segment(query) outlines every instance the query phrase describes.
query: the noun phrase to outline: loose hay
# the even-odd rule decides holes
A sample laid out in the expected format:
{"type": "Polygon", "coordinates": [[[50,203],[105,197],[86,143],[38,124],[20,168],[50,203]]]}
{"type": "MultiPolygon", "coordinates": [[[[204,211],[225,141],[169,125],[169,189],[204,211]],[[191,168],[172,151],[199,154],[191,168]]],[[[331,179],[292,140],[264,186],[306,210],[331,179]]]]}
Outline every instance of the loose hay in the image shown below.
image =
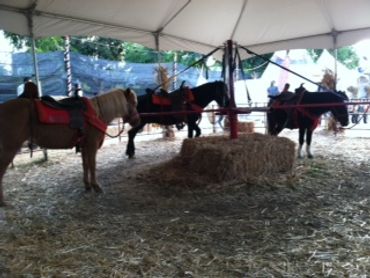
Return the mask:
{"type": "MultiPolygon", "coordinates": [[[[295,184],[288,187],[285,182],[275,180],[273,186],[252,186],[242,183],[232,188],[222,187],[213,191],[202,188],[192,190],[176,187],[173,191],[157,187],[155,180],[138,181],[137,176],[153,164],[172,158],[180,149],[181,141],[161,140],[136,143],[140,154],[133,160],[124,159],[124,145],[103,146],[98,158],[99,174],[105,193],[98,196],[84,193],[81,181],[81,161],[73,151],[50,151],[49,161],[44,165],[30,163],[23,164],[18,160],[15,168],[7,172],[5,187],[10,207],[0,208],[0,277],[116,277],[290,277],[367,277],[370,272],[369,216],[370,212],[370,158],[363,155],[370,147],[369,139],[356,139],[330,135],[325,131],[316,133],[314,148],[318,155],[313,159],[297,160],[294,168],[295,184]]],[[[291,132],[292,139],[296,137],[296,132],[291,132]]]]}
{"type": "Polygon", "coordinates": [[[192,139],[184,139],[179,156],[170,161],[163,164],[151,171],[151,174],[161,183],[175,182],[175,184],[197,185],[212,182],[238,182],[243,181],[247,182],[259,180],[273,179],[280,174],[289,174],[292,170],[295,159],[295,143],[289,139],[255,133],[253,134],[245,134],[236,139],[231,140],[226,136],[218,136],[204,137],[192,139]]]}

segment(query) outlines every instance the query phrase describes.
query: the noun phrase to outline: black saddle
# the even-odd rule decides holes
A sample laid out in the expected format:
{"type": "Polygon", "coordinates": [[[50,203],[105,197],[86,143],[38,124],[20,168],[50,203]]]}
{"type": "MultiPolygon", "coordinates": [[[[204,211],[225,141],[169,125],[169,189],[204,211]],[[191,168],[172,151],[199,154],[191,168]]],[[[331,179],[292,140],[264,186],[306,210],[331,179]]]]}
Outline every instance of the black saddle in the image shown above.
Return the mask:
{"type": "Polygon", "coordinates": [[[79,97],[78,98],[74,97],[62,99],[58,101],[52,97],[48,95],[41,97],[41,101],[46,105],[50,107],[55,109],[68,110],[81,110],[85,111],[87,108],[85,103],[83,99],[79,97]]]}

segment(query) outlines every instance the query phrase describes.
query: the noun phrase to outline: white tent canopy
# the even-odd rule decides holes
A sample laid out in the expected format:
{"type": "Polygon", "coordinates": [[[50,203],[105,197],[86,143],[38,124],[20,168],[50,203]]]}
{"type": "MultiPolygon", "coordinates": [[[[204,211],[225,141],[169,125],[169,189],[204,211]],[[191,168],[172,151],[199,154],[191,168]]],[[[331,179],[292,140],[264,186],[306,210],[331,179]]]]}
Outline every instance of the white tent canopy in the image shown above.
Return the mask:
{"type": "Polygon", "coordinates": [[[149,47],[164,50],[189,50],[206,54],[215,48],[223,45],[229,39],[258,53],[267,53],[283,49],[306,48],[334,48],[352,44],[362,39],[370,37],[370,0],[254,0],[110,0],[106,1],[96,0],[65,0],[61,1],[47,0],[0,0],[0,29],[37,38],[58,35],[94,35],[119,39],[142,44],[149,47]]]}

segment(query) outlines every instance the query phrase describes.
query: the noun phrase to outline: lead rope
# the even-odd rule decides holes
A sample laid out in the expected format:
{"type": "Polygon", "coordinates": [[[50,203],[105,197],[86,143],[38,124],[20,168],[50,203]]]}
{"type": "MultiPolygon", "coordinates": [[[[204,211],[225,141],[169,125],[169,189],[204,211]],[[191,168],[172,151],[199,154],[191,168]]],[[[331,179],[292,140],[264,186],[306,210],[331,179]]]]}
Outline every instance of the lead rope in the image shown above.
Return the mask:
{"type": "Polygon", "coordinates": [[[363,112],[362,116],[358,119],[356,123],[355,123],[350,127],[340,127],[340,129],[351,129],[358,125],[365,116],[365,113],[366,115],[369,109],[370,105],[367,105],[367,107],[365,111],[363,112]]]}

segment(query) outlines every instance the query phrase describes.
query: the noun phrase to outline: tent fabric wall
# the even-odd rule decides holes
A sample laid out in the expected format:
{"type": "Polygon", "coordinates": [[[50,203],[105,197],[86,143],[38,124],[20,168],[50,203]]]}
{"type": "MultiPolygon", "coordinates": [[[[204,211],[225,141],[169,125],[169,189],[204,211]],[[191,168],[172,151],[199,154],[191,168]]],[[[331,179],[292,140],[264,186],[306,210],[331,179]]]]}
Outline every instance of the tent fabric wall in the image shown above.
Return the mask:
{"type": "MultiPolygon", "coordinates": [[[[144,94],[146,88],[154,88],[157,86],[156,79],[156,70],[158,63],[147,64],[139,63],[126,63],[101,59],[96,58],[75,53],[71,53],[72,75],[74,83],[79,82],[86,96],[92,96],[100,92],[105,92],[117,87],[128,87],[132,88],[139,94],[144,94]]],[[[48,52],[50,53],[37,54],[38,63],[43,95],[66,96],[67,88],[67,77],[65,69],[63,52],[48,52]]],[[[4,65],[0,65],[0,102],[16,97],[16,89],[19,84],[23,83],[23,78],[29,76],[33,76],[33,66],[32,55],[29,53],[13,53],[10,59],[12,63],[4,68],[4,65]]],[[[200,79],[205,73],[201,69],[195,68],[191,68],[177,76],[177,88],[184,80],[186,85],[192,87],[197,85],[200,79]]],[[[220,71],[208,71],[209,77],[207,81],[218,80],[222,79],[220,71]]],[[[160,65],[167,68],[169,75],[172,76],[173,63],[163,63],[160,65]]],[[[177,72],[184,70],[186,66],[179,64],[177,67],[177,72]]]]}

